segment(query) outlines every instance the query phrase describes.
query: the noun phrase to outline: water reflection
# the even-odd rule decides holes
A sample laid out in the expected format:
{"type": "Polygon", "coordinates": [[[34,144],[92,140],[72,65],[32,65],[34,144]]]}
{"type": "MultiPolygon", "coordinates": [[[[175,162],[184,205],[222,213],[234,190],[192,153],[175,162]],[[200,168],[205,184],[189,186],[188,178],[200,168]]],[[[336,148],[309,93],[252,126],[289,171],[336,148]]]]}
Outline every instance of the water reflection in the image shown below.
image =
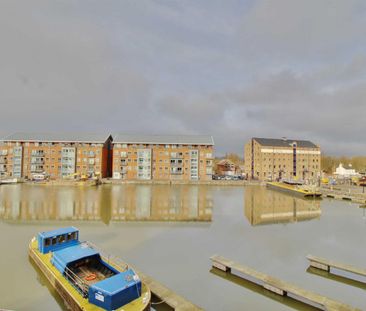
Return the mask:
{"type": "Polygon", "coordinates": [[[264,187],[253,187],[249,186],[245,188],[245,215],[249,222],[253,225],[281,223],[294,222],[306,220],[310,220],[316,218],[320,218],[321,212],[319,200],[307,200],[295,197],[267,189],[264,187]]]}
{"type": "Polygon", "coordinates": [[[0,187],[0,219],[15,221],[74,220],[102,221],[107,224],[111,221],[212,221],[212,197],[206,187],[178,185],[105,185],[98,187],[56,187],[37,185],[5,185],[0,187]]]}
{"type": "Polygon", "coordinates": [[[356,287],[365,290],[366,288],[365,280],[363,279],[362,281],[360,280],[351,279],[351,278],[340,275],[322,270],[309,266],[306,272],[325,278],[329,280],[330,280],[342,283],[347,285],[356,287]]]}

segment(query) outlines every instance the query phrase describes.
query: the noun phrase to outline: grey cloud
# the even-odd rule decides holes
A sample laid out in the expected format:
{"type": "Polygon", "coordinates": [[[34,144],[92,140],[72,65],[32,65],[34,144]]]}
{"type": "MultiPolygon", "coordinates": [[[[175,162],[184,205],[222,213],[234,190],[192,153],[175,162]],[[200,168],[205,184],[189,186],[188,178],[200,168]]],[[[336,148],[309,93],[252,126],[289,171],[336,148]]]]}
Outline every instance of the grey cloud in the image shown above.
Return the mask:
{"type": "Polygon", "coordinates": [[[253,136],[288,137],[309,139],[321,144],[325,152],[337,154],[365,154],[362,118],[366,113],[364,102],[366,85],[365,6],[364,1],[296,1],[290,0],[268,1],[186,1],[89,1],[87,6],[84,1],[41,1],[4,1],[0,3],[0,106],[0,132],[49,130],[122,131],[137,133],[213,134],[215,138],[218,154],[234,151],[242,154],[244,142],[253,136]]]}
{"type": "Polygon", "coordinates": [[[242,26],[239,33],[244,50],[251,52],[255,51],[254,58],[264,54],[268,59],[275,58],[296,60],[300,58],[312,60],[325,60],[330,57],[336,57],[351,50],[363,41],[366,22],[364,16],[366,8],[365,2],[361,0],[352,0],[348,1],[338,0],[310,0],[306,1],[296,0],[281,0],[277,1],[259,0],[243,19],[242,26]]]}

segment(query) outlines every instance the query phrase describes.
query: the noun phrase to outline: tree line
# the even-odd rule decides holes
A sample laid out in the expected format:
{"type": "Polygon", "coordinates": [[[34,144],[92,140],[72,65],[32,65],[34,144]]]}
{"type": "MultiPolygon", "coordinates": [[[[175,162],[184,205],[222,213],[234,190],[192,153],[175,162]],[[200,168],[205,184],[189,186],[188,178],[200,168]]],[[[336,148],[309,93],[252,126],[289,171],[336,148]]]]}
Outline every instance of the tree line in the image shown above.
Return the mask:
{"type": "MultiPolygon", "coordinates": [[[[353,157],[337,156],[321,155],[321,165],[322,171],[326,172],[326,173],[330,174],[334,173],[341,162],[345,168],[354,168],[357,172],[366,173],[366,156],[355,156],[353,157]]],[[[215,159],[214,163],[215,169],[218,162],[222,159],[228,159],[235,163],[235,164],[239,166],[244,164],[244,159],[237,154],[233,153],[226,153],[225,156],[215,159]]]]}
{"type": "Polygon", "coordinates": [[[339,156],[341,157],[322,155],[321,160],[321,166],[323,171],[330,174],[335,172],[336,168],[338,167],[341,162],[345,168],[352,168],[359,172],[363,173],[366,172],[366,156],[357,156],[351,157],[339,156]]]}

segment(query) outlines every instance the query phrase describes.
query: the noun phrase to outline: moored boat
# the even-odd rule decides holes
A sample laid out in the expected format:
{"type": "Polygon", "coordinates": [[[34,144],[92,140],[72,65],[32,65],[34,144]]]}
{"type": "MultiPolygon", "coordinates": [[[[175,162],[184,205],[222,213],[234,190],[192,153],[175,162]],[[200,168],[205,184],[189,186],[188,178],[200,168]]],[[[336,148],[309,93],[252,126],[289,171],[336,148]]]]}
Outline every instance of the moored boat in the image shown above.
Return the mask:
{"type": "Polygon", "coordinates": [[[89,242],[79,242],[79,231],[74,226],[46,232],[41,232],[30,241],[29,248],[29,255],[31,259],[40,269],[63,299],[66,305],[72,310],[110,310],[139,311],[150,310],[151,293],[148,287],[143,283],[133,269],[116,257],[105,255],[89,242]]]}
{"type": "Polygon", "coordinates": [[[267,182],[267,188],[279,191],[293,195],[305,198],[321,198],[321,192],[319,192],[316,188],[303,185],[293,184],[278,182],[267,182]]]}
{"type": "Polygon", "coordinates": [[[17,178],[3,178],[5,179],[0,179],[0,184],[15,184],[19,181],[18,180],[17,178]]]}

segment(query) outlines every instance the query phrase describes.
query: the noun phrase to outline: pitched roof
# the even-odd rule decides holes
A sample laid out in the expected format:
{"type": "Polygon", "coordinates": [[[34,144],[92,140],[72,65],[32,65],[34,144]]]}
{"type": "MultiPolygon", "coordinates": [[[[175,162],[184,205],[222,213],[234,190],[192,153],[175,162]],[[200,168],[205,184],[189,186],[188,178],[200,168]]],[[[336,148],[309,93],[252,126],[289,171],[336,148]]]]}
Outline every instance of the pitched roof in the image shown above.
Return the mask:
{"type": "Polygon", "coordinates": [[[224,159],[220,160],[217,164],[218,165],[235,165],[235,163],[228,159],[224,159]]]}
{"type": "Polygon", "coordinates": [[[304,148],[316,148],[320,147],[310,141],[304,140],[291,139],[287,138],[282,139],[264,138],[258,138],[254,137],[253,139],[257,141],[260,145],[265,146],[286,147],[291,147],[293,143],[297,143],[297,147],[304,148]]]}
{"type": "Polygon", "coordinates": [[[73,142],[96,143],[104,143],[108,138],[111,134],[101,133],[95,133],[73,132],[44,132],[34,133],[22,132],[18,132],[7,136],[2,140],[6,141],[10,141],[33,142],[33,141],[38,142],[73,142]]]}
{"type": "Polygon", "coordinates": [[[0,132],[0,141],[3,141],[9,134],[9,132],[1,131],[0,132]]]}
{"type": "Polygon", "coordinates": [[[161,144],[179,144],[200,145],[214,145],[213,137],[208,135],[139,135],[131,134],[117,133],[112,135],[113,137],[113,143],[128,143],[161,144]]]}

